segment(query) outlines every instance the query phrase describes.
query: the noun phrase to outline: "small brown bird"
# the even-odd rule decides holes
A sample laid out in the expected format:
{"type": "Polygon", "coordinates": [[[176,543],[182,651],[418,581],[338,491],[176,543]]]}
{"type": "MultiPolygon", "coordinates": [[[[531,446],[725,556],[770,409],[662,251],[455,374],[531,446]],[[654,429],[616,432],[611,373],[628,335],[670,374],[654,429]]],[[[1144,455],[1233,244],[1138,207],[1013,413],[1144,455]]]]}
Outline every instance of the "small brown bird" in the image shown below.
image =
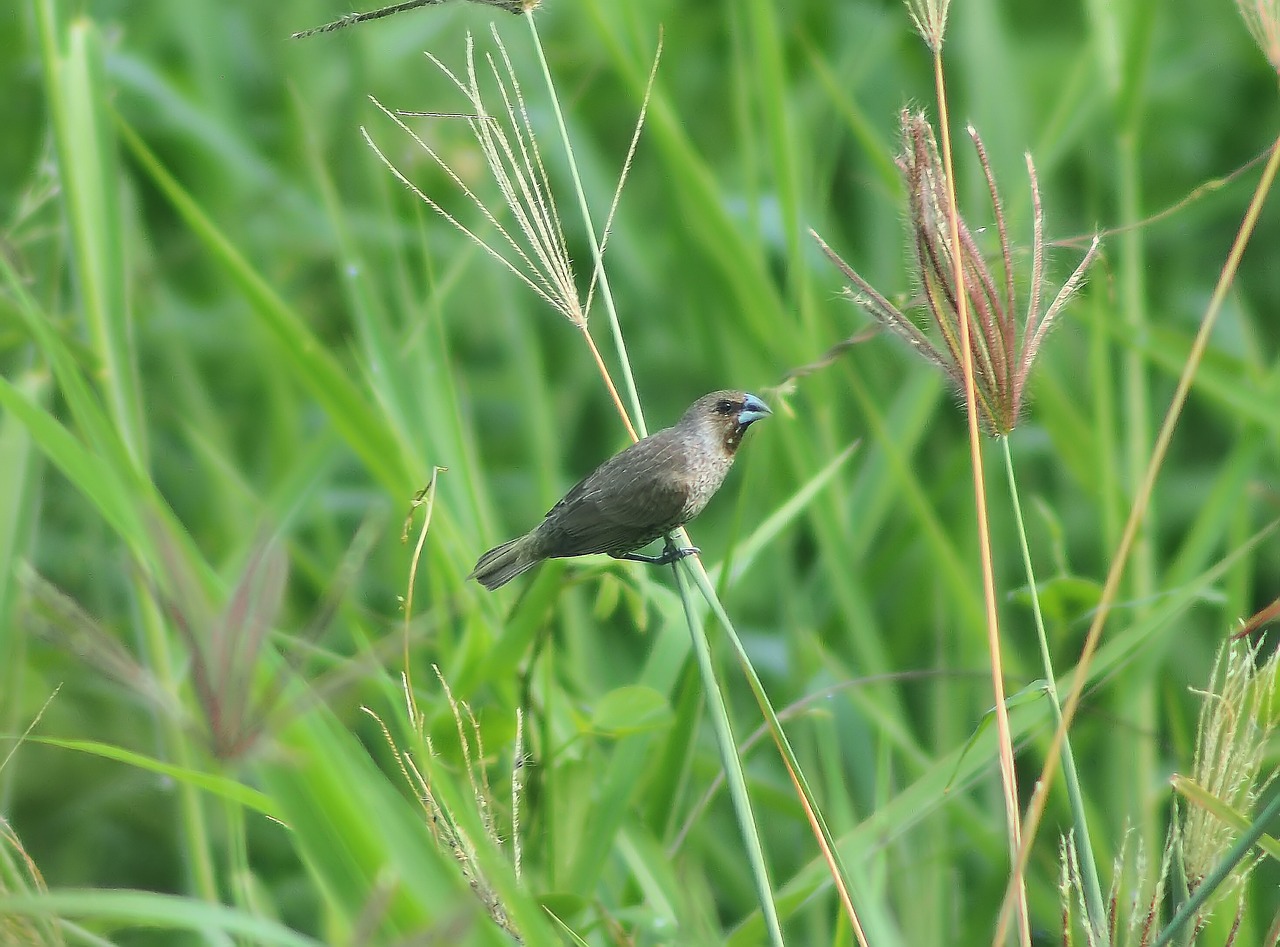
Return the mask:
{"type": "Polygon", "coordinates": [[[660,557],[637,555],[634,551],[698,516],[725,479],[747,427],[772,413],[758,397],[742,391],[724,390],[707,394],[691,405],[676,425],[653,434],[626,448],[573,487],[546,515],[543,521],[529,533],[497,546],[481,556],[470,576],[492,591],[546,559],[604,553],[613,557],[663,565],[699,551],[694,548],[676,549],[669,545],[660,557]]]}

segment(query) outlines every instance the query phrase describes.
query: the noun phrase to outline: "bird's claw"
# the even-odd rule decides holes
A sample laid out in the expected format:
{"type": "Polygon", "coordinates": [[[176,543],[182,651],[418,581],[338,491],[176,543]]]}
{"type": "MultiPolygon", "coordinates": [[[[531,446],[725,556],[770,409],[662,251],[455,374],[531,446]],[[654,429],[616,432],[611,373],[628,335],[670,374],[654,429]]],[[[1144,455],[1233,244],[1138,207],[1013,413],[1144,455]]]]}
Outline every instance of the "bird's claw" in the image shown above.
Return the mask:
{"type": "Polygon", "coordinates": [[[700,553],[700,549],[695,546],[677,547],[675,544],[668,541],[661,556],[656,557],[656,564],[666,564],[673,563],[691,555],[695,555],[700,553]]]}
{"type": "Polygon", "coordinates": [[[614,556],[614,558],[640,562],[653,565],[664,565],[673,563],[688,556],[700,553],[700,549],[696,546],[678,547],[668,541],[662,554],[658,556],[651,556],[635,553],[627,553],[614,556]]]}

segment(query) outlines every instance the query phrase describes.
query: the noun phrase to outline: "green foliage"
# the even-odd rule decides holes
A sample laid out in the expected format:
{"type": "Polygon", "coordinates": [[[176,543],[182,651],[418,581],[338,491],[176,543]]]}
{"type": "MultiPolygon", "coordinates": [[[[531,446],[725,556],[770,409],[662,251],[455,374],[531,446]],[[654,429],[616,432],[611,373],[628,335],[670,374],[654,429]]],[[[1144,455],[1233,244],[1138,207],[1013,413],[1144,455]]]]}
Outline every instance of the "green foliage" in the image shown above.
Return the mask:
{"type": "MultiPolygon", "coordinates": [[[[765,931],[671,572],[604,560],[553,562],[493,595],[464,579],[482,550],[531,526],[559,494],[627,440],[579,332],[394,180],[360,136],[362,126],[413,183],[487,239],[492,227],[379,108],[456,114],[468,104],[421,52],[461,69],[467,30],[484,53],[493,21],[511,53],[556,192],[583,294],[592,259],[525,24],[493,6],[438,5],[295,42],[288,35],[346,12],[311,0],[255,4],[20,0],[0,46],[0,461],[0,813],[39,873],[5,871],[0,911],[46,939],[127,943],[508,943],[499,915],[529,943],[760,944],[765,931]],[[399,542],[400,522],[437,464],[440,473],[408,622],[401,611],[414,545],[399,542]],[[274,611],[255,597],[267,550],[289,562],[274,611]],[[252,738],[232,746],[215,738],[229,710],[247,714],[252,738]],[[230,667],[235,693],[202,693],[201,673],[230,667]],[[405,650],[419,720],[409,716],[401,679],[405,650]]],[[[865,0],[548,0],[536,17],[598,230],[603,225],[661,30],[664,56],[605,259],[649,429],[669,425],[695,396],[725,386],[772,394],[775,416],[751,431],[729,483],[690,530],[835,838],[873,945],[987,944],[1009,874],[993,736],[981,724],[992,704],[965,422],[942,378],[890,337],[869,338],[777,392],[782,379],[869,325],[807,233],[810,227],[898,306],[912,302],[900,181],[892,163],[902,105],[932,101],[930,64],[903,5],[865,0]]],[[[944,52],[953,114],[980,129],[1004,200],[1016,267],[1029,262],[1033,215],[1022,152],[1036,159],[1054,286],[1073,270],[1092,232],[1135,224],[1268,149],[1280,123],[1275,77],[1230,4],[975,2],[953,4],[944,52]]],[[[1105,876],[1130,824],[1148,852],[1161,851],[1170,772],[1189,768],[1198,702],[1221,635],[1279,593],[1280,543],[1267,529],[1280,504],[1280,285],[1274,272],[1280,217],[1265,209],[1171,450],[1072,735],[1095,854],[1105,876]]],[[[1059,685],[1064,693],[1160,419],[1257,177],[1251,169],[1148,224],[1106,237],[1087,286],[1040,348],[1028,412],[1011,440],[1059,685]]],[[[779,754],[765,738],[742,755],[787,942],[851,944],[826,866],[779,754]]],[[[1011,513],[990,489],[1008,694],[1043,677],[1011,513]]],[[[1058,939],[1057,834],[1072,822],[1057,784],[1027,873],[1032,925],[1058,939]]],[[[463,120],[406,117],[490,208],[502,207],[463,120]]],[[[1042,763],[1053,719],[1043,699],[1009,707],[1026,793],[1042,763]]],[[[739,741],[762,719],[718,622],[705,619],[739,741]]],[[[1259,943],[1277,908],[1274,864],[1251,877],[1238,943],[1259,943]]],[[[982,171],[962,135],[956,143],[958,197],[971,227],[991,226],[982,171]]],[[[618,361],[599,305],[589,326],[616,378],[618,361]]],[[[26,864],[4,835],[5,865],[26,864]]]]}

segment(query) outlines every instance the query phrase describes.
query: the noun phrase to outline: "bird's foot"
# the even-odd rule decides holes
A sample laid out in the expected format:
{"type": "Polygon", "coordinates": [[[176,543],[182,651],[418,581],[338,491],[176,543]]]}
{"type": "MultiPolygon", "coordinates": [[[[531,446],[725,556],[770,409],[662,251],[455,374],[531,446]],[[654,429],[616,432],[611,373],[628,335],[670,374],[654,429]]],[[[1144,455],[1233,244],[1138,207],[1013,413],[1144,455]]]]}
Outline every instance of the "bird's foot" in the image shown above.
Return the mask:
{"type": "Polygon", "coordinates": [[[662,554],[658,556],[651,556],[635,553],[622,554],[614,556],[614,558],[640,562],[655,565],[663,565],[673,563],[688,556],[700,553],[700,549],[694,546],[678,547],[668,539],[662,554]]]}

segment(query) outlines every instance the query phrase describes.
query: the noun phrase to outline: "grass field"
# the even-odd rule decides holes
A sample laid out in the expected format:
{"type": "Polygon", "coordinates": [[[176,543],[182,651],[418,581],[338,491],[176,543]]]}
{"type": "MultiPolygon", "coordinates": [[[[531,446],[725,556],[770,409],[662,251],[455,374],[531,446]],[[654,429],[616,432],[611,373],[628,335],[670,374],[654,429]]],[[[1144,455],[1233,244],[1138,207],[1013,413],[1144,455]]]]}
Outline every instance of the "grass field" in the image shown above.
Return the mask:
{"type": "Polygon", "coordinates": [[[955,3],[941,53],[959,209],[1002,286],[998,224],[966,124],[979,130],[1002,201],[1020,317],[1031,293],[1035,215],[1025,153],[1035,160],[1047,247],[1043,311],[1101,233],[1101,252],[1038,350],[1017,429],[979,444],[987,513],[978,516],[965,395],[856,304],[811,229],[891,303],[918,314],[931,285],[917,272],[898,118],[905,107],[941,119],[934,62],[903,4],[881,0],[548,0],[531,18],[459,0],[296,41],[289,35],[349,12],[318,0],[264,3],[14,0],[0,23],[0,498],[0,944],[794,944],[798,945],[1151,944],[1198,888],[1220,897],[1212,913],[1163,943],[1276,944],[1280,876],[1270,838],[1224,884],[1205,876],[1273,795],[1260,789],[1275,767],[1267,644],[1213,675],[1220,642],[1280,594],[1280,222],[1271,192],[1280,47],[1262,51],[1227,0],[955,3]],[[564,491],[630,439],[583,328],[638,429],[666,427],[702,393],[731,386],[763,395],[775,413],[752,428],[727,484],[689,531],[706,567],[655,568],[598,557],[549,563],[492,594],[465,579],[480,552],[533,526],[564,491]],[[493,248],[516,226],[472,131],[502,127],[500,38],[558,210],[573,275],[552,305],[419,197],[427,197],[493,248]],[[599,285],[583,326],[561,312],[593,286],[592,236],[604,228],[660,43],[662,54],[603,258],[614,316],[599,285]],[[1247,745],[1241,770],[1196,741],[1205,705],[1247,745]],[[490,123],[424,52],[465,79],[469,34],[490,123]],[[1066,778],[1054,747],[1056,711],[1078,688],[1066,778]],[[1029,843],[1024,872],[1011,871],[1008,778],[1029,843]],[[1074,830],[1077,885],[1063,897],[1062,838],[1074,830]],[[1205,817],[1234,827],[1201,852],[1205,817]],[[789,742],[781,754],[765,718],[776,711],[789,742]],[[594,223],[583,223],[566,141],[594,223]],[[993,715],[995,677],[1007,695],[1007,721],[993,715]]]}

